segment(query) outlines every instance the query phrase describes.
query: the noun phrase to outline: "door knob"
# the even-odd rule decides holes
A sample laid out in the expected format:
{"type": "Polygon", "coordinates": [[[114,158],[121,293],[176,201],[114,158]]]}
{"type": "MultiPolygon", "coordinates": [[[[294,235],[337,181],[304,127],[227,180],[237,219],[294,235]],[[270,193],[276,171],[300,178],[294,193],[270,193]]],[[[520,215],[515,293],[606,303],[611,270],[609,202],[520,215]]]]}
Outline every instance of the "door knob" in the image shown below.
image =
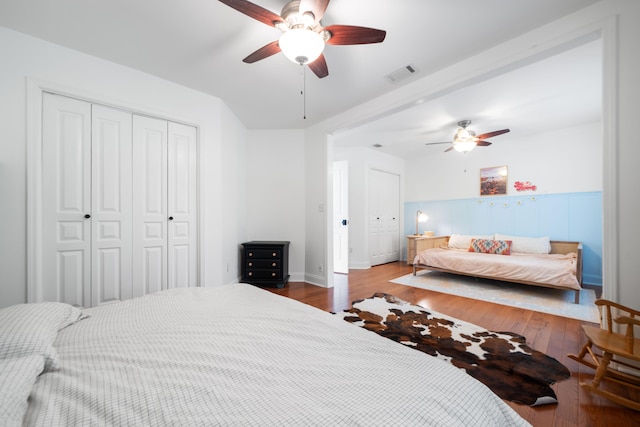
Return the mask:
{"type": "Polygon", "coordinates": [[[343,219],[341,223],[342,223],[343,226],[346,226],[348,223],[349,222],[345,219],[343,219]]]}
{"type": "Polygon", "coordinates": [[[87,219],[91,218],[91,215],[90,214],[86,214],[85,213],[84,218],[87,219]]]}
{"type": "Polygon", "coordinates": [[[175,217],[172,216],[168,217],[168,220],[172,221],[174,218],[175,217]]]}

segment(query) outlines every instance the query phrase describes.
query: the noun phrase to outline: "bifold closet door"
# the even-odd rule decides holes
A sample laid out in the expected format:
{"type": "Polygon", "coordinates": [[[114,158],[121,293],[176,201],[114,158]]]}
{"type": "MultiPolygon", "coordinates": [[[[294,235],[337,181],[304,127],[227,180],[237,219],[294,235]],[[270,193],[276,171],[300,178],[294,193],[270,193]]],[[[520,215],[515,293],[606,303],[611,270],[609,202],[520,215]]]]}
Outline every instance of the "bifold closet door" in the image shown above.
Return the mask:
{"type": "Polygon", "coordinates": [[[91,306],[128,299],[132,298],[132,191],[131,186],[132,164],[132,115],[128,112],[93,104],[92,109],[92,132],[91,145],[92,149],[91,222],[92,226],[91,245],[92,260],[91,265],[91,306]]]}
{"type": "Polygon", "coordinates": [[[131,114],[116,110],[61,96],[44,94],[43,102],[42,189],[42,287],[39,291],[39,301],[60,301],[86,308],[131,297],[131,114]]]}
{"type": "Polygon", "coordinates": [[[133,245],[133,272],[134,296],[140,296],[162,290],[167,288],[167,223],[168,219],[167,208],[167,121],[143,116],[133,115],[133,163],[134,167],[133,178],[133,222],[134,226],[133,245]]]}
{"type": "Polygon", "coordinates": [[[169,216],[168,229],[168,288],[198,286],[197,275],[198,262],[197,251],[198,240],[197,201],[197,137],[196,128],[172,122],[168,122],[168,212],[169,216]]]}
{"type": "Polygon", "coordinates": [[[133,269],[134,297],[170,288],[197,286],[197,145],[195,128],[149,117],[134,115],[133,124],[133,163],[134,167],[133,186],[134,214],[133,269]]]}

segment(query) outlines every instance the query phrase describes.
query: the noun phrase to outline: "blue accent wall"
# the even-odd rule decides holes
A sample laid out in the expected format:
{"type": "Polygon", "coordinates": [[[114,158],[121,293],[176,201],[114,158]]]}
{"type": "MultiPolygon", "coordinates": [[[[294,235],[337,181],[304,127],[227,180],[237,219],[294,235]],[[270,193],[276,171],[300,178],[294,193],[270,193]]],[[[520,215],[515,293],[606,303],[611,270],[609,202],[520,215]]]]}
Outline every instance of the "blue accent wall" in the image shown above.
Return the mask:
{"type": "Polygon", "coordinates": [[[489,234],[498,233],[532,237],[549,236],[551,240],[579,241],[583,243],[583,283],[602,285],[602,192],[597,192],[571,193],[543,195],[532,194],[528,195],[483,197],[468,199],[412,202],[408,202],[404,204],[405,226],[405,235],[415,234],[415,219],[417,210],[422,210],[429,218],[427,222],[419,224],[420,233],[430,229],[437,235],[464,234],[489,234]]]}

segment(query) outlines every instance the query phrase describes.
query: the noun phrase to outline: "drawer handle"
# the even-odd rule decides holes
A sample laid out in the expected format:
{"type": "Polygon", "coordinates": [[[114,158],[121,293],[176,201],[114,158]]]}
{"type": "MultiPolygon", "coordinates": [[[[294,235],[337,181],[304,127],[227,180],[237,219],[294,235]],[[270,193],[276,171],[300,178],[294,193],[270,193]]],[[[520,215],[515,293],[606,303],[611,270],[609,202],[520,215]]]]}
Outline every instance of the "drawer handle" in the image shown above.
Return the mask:
{"type": "Polygon", "coordinates": [[[248,275],[248,276],[252,276],[253,274],[253,272],[249,272],[248,275]]]}
{"type": "Polygon", "coordinates": [[[251,253],[250,251],[248,254],[249,257],[252,257],[253,255],[252,251],[251,253]]]}
{"type": "Polygon", "coordinates": [[[272,272],[272,277],[275,277],[276,275],[275,271],[273,274],[272,272]]]}
{"type": "Polygon", "coordinates": [[[274,251],[272,254],[273,257],[276,257],[277,255],[276,251],[275,253],[274,251]]]}
{"type": "Polygon", "coordinates": [[[250,266],[253,266],[253,264],[254,263],[250,262],[249,261],[248,266],[252,267],[250,266]]]}
{"type": "Polygon", "coordinates": [[[273,262],[275,263],[272,263],[272,267],[276,267],[277,263],[273,262]]]}

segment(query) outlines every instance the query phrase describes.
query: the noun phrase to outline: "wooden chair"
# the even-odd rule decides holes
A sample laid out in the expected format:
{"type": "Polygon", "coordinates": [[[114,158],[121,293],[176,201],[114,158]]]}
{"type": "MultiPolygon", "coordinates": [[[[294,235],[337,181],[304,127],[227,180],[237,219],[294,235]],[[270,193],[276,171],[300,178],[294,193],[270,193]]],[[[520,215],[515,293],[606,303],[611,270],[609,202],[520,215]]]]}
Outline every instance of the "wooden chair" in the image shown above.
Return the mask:
{"type": "Polygon", "coordinates": [[[640,312],[608,300],[599,299],[594,302],[600,309],[602,327],[587,325],[582,326],[588,340],[578,355],[569,354],[568,357],[596,370],[595,375],[591,383],[580,382],[582,387],[598,395],[640,412],[640,401],[631,399],[604,389],[600,387],[602,380],[611,381],[640,393],[640,369],[619,357],[625,358],[631,361],[640,362],[640,339],[634,337],[634,326],[640,325],[640,312]],[[613,322],[627,326],[624,334],[613,331],[613,322]],[[609,366],[612,361],[625,371],[614,369],[609,366]],[[612,311],[618,315],[612,322],[612,311]],[[589,353],[591,359],[585,357],[589,353]],[[603,308],[605,313],[603,318],[603,308]]]}

